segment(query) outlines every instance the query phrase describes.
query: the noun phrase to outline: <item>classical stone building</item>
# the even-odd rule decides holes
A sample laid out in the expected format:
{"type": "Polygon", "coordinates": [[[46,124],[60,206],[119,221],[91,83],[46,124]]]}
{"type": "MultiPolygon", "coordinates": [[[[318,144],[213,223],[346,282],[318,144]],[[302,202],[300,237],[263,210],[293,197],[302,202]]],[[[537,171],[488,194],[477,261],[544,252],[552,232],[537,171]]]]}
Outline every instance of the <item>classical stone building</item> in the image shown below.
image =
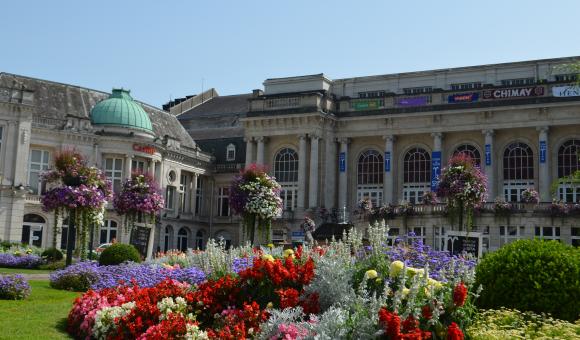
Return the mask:
{"type": "MultiPolygon", "coordinates": [[[[51,167],[54,155],[61,150],[74,148],[86,156],[91,164],[101,168],[112,182],[116,193],[132,171],[151,172],[164,190],[166,205],[154,233],[154,250],[202,248],[211,232],[211,224],[207,217],[209,211],[203,207],[208,198],[203,192],[201,183],[205,183],[212,175],[212,157],[201,150],[173,115],[149,105],[134,101],[127,90],[114,89],[111,94],[80,87],[0,72],[0,239],[25,242],[42,247],[49,247],[55,223],[53,214],[41,211],[40,196],[46,188],[39,176],[42,171],[51,167]]],[[[122,219],[113,212],[109,203],[103,227],[93,245],[108,242],[114,239],[129,243],[129,234],[122,231],[122,219]]],[[[58,238],[60,247],[65,248],[68,223],[66,219],[57,221],[62,227],[62,236],[58,238]]]]}
{"type": "Polygon", "coordinates": [[[417,204],[414,215],[389,221],[393,237],[410,231],[439,248],[446,233],[453,229],[441,206],[427,207],[421,205],[422,195],[436,186],[438,175],[450,156],[458,152],[466,152],[475,159],[488,178],[489,204],[475,220],[473,231],[482,233],[484,250],[494,249],[517,238],[544,237],[578,245],[580,241],[580,218],[576,216],[555,217],[550,212],[552,197],[569,202],[580,202],[580,188],[569,182],[558,183],[557,179],[580,170],[580,89],[572,84],[578,79],[558,65],[580,61],[575,57],[362,77],[332,80],[321,74],[264,80],[264,90],[255,90],[249,101],[247,115],[241,119],[246,140],[246,163],[256,162],[268,165],[284,188],[283,196],[287,213],[277,224],[288,235],[296,231],[303,214],[311,214],[319,223],[328,218],[327,213],[320,214],[320,208],[330,211],[335,210],[339,220],[350,214],[350,221],[359,221],[352,214],[361,198],[370,198],[375,205],[407,201],[417,204]],[[498,196],[512,202],[520,202],[522,190],[534,187],[540,194],[542,204],[534,208],[516,204],[519,209],[508,217],[494,216],[493,201],[498,196]]]}

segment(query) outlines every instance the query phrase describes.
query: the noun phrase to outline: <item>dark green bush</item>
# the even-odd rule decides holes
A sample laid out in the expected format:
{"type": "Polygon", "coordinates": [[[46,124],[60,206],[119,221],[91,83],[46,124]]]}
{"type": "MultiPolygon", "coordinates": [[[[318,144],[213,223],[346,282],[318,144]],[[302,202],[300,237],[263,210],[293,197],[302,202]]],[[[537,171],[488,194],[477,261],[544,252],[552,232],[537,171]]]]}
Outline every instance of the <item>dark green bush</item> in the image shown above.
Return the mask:
{"type": "Polygon", "coordinates": [[[49,270],[53,271],[65,268],[66,266],[66,264],[64,260],[59,260],[61,261],[50,262],[39,266],[38,269],[45,270],[49,270]]]}
{"type": "Polygon", "coordinates": [[[554,241],[534,240],[519,240],[485,256],[476,268],[476,285],[481,284],[484,288],[476,304],[483,308],[497,308],[502,307],[513,308],[523,311],[532,311],[538,313],[549,313],[558,318],[573,321],[580,317],[580,249],[554,241]]]}
{"type": "Polygon", "coordinates": [[[132,245],[119,243],[115,243],[109,247],[104,250],[101,254],[99,260],[100,265],[117,265],[127,261],[130,261],[138,263],[142,261],[139,253],[137,249],[132,245]]]}
{"type": "Polygon", "coordinates": [[[59,261],[63,259],[63,253],[59,250],[55,248],[49,248],[43,251],[41,256],[44,258],[49,262],[54,262],[59,261]]]}

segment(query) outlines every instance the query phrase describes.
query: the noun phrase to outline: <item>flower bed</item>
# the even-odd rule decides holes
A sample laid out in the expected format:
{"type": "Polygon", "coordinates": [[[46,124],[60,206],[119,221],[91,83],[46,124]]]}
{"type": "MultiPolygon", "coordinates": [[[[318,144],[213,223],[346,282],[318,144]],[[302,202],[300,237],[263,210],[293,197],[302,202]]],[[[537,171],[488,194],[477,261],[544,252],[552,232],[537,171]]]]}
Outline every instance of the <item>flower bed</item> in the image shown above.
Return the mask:
{"type": "Polygon", "coordinates": [[[17,275],[0,275],[0,299],[10,300],[14,300],[25,299],[30,293],[30,287],[28,283],[22,275],[15,274],[17,275]]]}
{"type": "Polygon", "coordinates": [[[7,253],[0,253],[0,267],[17,268],[35,269],[45,262],[40,256],[31,254],[19,255],[15,255],[7,253]]]}
{"type": "Polygon", "coordinates": [[[74,337],[164,339],[187,338],[232,339],[255,338],[270,339],[329,338],[373,338],[381,335],[393,339],[422,339],[432,337],[454,339],[462,338],[464,329],[470,325],[473,297],[473,263],[465,259],[437,253],[419,244],[408,247],[400,246],[393,249],[385,247],[385,228],[371,227],[369,233],[370,247],[363,247],[362,236],[354,231],[346,237],[344,242],[333,242],[326,247],[288,249],[276,248],[236,249],[228,251],[211,244],[208,253],[192,253],[185,255],[183,263],[199,263],[206,273],[211,272],[205,281],[201,278],[192,285],[179,283],[183,278],[168,279],[149,287],[140,287],[134,279],[133,284],[89,291],[76,300],[68,320],[68,330],[74,337]],[[430,256],[437,256],[435,262],[428,261],[430,256]],[[205,263],[210,263],[210,268],[205,268],[205,263]]]}
{"type": "Polygon", "coordinates": [[[115,287],[121,284],[135,284],[141,287],[152,287],[158,284],[167,278],[176,280],[180,282],[187,282],[191,284],[196,284],[205,280],[205,274],[200,270],[196,268],[170,268],[152,265],[128,264],[105,266],[100,266],[95,262],[81,262],[55,272],[50,275],[50,283],[53,288],[80,291],[85,291],[90,288],[96,290],[115,287]]]}

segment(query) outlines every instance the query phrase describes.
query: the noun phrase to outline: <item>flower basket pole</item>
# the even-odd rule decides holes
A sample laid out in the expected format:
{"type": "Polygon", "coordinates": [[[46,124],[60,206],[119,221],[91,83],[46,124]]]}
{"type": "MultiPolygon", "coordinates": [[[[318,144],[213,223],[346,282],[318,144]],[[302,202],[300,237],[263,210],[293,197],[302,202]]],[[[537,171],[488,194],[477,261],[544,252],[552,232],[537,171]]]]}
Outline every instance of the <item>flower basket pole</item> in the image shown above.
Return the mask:
{"type": "Polygon", "coordinates": [[[73,252],[74,244],[72,241],[73,237],[75,236],[75,232],[73,230],[75,227],[76,213],[76,209],[73,209],[69,211],[69,221],[67,231],[67,237],[66,260],[66,265],[67,267],[71,265],[72,263],[73,252]]]}

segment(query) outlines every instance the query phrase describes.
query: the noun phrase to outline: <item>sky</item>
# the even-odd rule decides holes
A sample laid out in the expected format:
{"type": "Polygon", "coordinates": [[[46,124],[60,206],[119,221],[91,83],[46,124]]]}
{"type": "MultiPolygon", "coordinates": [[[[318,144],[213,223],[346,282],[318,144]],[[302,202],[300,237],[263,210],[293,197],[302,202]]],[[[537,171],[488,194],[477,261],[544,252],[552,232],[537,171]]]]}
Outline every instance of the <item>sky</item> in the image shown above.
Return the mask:
{"type": "Polygon", "coordinates": [[[577,23],[580,18],[580,1],[570,0],[551,1],[523,0],[452,1],[440,0],[388,1],[314,1],[310,0],[230,1],[207,0],[203,1],[103,0],[99,1],[20,0],[0,3],[0,71],[76,85],[109,92],[114,87],[130,88],[133,98],[159,107],[171,99],[199,93],[213,86],[222,95],[245,93],[262,86],[263,81],[268,78],[324,73],[330,79],[517,61],[580,55],[577,23]]]}

